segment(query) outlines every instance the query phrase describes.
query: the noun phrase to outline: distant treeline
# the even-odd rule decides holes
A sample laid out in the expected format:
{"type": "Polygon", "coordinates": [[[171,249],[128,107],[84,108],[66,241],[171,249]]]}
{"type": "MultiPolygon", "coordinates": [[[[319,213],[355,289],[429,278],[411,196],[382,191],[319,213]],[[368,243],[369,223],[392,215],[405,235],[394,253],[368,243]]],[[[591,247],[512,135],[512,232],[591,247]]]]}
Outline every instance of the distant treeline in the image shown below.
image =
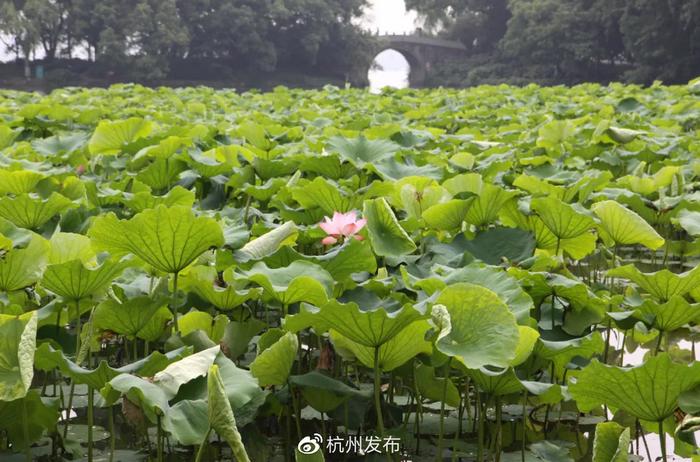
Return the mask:
{"type": "MultiPolygon", "coordinates": [[[[30,61],[38,53],[54,78],[64,75],[66,83],[80,84],[70,77],[76,72],[139,81],[170,79],[229,79],[229,75],[282,75],[287,72],[342,81],[350,77],[356,84],[377,50],[372,36],[357,25],[369,0],[0,0],[0,37],[7,49],[25,63],[25,73],[30,73],[30,61]],[[75,61],[77,55],[85,65],[75,61]]],[[[470,52],[461,60],[433,64],[428,84],[462,87],[484,83],[515,83],[569,84],[586,81],[608,81],[684,83],[700,74],[700,0],[406,0],[407,8],[417,11],[422,21],[421,33],[433,33],[463,42],[470,52]]]]}
{"type": "Polygon", "coordinates": [[[536,82],[550,84],[618,80],[642,83],[650,83],[657,79],[670,83],[684,83],[700,74],[700,0],[406,0],[407,6],[418,11],[424,18],[426,26],[462,42],[470,49],[472,57],[462,62],[445,64],[432,74],[433,83],[460,85],[503,82],[516,83],[536,82]]]}
{"type": "Polygon", "coordinates": [[[341,75],[351,71],[357,59],[365,60],[370,48],[370,38],[355,25],[366,0],[0,0],[0,35],[9,51],[27,63],[26,72],[30,71],[29,62],[38,50],[46,61],[70,59],[78,54],[97,65],[106,74],[128,70],[134,79],[159,79],[167,77],[171,66],[178,66],[183,60],[221,62],[222,73],[227,68],[251,71],[269,71],[281,68],[305,69],[310,73],[322,68],[341,75]]]}

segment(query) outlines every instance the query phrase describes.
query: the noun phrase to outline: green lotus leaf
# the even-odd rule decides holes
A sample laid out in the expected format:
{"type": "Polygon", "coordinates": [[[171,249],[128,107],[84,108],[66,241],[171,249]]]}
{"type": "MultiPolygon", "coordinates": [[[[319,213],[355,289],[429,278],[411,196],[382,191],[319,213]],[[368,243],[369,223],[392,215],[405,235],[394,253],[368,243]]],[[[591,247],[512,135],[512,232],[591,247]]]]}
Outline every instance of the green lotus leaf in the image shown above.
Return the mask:
{"type": "Polygon", "coordinates": [[[298,233],[297,227],[293,222],[289,221],[261,236],[249,242],[233,254],[236,260],[242,262],[246,262],[252,260],[259,260],[273,254],[283,246],[292,245],[296,240],[298,233]]]}
{"type": "Polygon", "coordinates": [[[422,213],[422,217],[428,226],[434,229],[448,231],[460,228],[471,205],[471,200],[463,200],[455,199],[447,202],[434,205],[428,208],[422,213]]]}
{"type": "Polygon", "coordinates": [[[98,186],[95,183],[87,182],[84,185],[87,198],[90,205],[101,207],[108,207],[123,204],[124,197],[126,193],[120,190],[118,190],[106,185],[98,186]]]}
{"type": "Polygon", "coordinates": [[[411,160],[396,160],[393,156],[389,158],[373,164],[366,164],[381,177],[388,181],[398,181],[407,177],[413,177],[418,176],[430,178],[437,180],[441,179],[444,173],[439,167],[429,164],[418,166],[411,160]]]}
{"type": "Polygon", "coordinates": [[[528,326],[518,325],[519,333],[519,340],[514,359],[511,361],[510,366],[515,367],[525,362],[531,355],[540,336],[538,331],[528,326]]]}
{"type": "Polygon", "coordinates": [[[205,177],[210,178],[231,172],[234,167],[239,167],[240,163],[238,159],[238,150],[235,146],[225,145],[213,148],[201,153],[190,151],[187,152],[188,162],[192,168],[205,177]]]}
{"type": "Polygon", "coordinates": [[[318,265],[306,261],[298,260],[283,268],[270,268],[263,262],[256,263],[250,270],[241,271],[242,276],[262,287],[266,295],[286,305],[302,301],[318,305],[324,304],[332,294],[334,281],[330,274],[318,265]]]}
{"type": "Polygon", "coordinates": [[[54,216],[63,212],[70,208],[76,206],[73,202],[60,194],[53,192],[48,199],[35,198],[27,194],[22,194],[12,198],[7,196],[0,198],[0,216],[10,221],[19,227],[30,229],[36,229],[40,227],[50,220],[54,216]]]}
{"type": "Polygon", "coordinates": [[[79,260],[72,260],[65,263],[56,264],[47,266],[41,281],[43,287],[67,300],[80,300],[103,293],[131,262],[127,260],[116,261],[112,260],[106,260],[99,266],[92,268],[88,268],[79,260]]]}
{"type": "Polygon", "coordinates": [[[188,272],[186,282],[186,287],[193,292],[220,310],[231,310],[239,306],[249,300],[253,300],[258,298],[262,290],[257,288],[250,288],[242,290],[237,290],[233,276],[233,271],[229,269],[224,272],[224,281],[230,285],[223,287],[216,282],[217,277],[216,268],[200,266],[194,268],[188,272]]]}
{"type": "Polygon", "coordinates": [[[91,389],[101,390],[105,384],[120,374],[130,374],[137,373],[142,376],[149,377],[164,369],[171,363],[190,353],[190,349],[181,348],[165,353],[155,352],[143,359],[131,363],[125,366],[118,368],[111,367],[106,360],[101,360],[95,369],[85,369],[67,358],[63,352],[55,349],[47,343],[43,343],[36,349],[35,360],[35,367],[40,370],[47,371],[58,369],[64,376],[69,377],[77,384],[87,384],[91,389]]]}
{"type": "Polygon", "coordinates": [[[554,404],[559,403],[564,400],[570,400],[571,396],[569,395],[567,387],[557,384],[538,382],[536,381],[520,380],[522,385],[530,395],[536,396],[538,401],[543,404],[554,404]]]}
{"type": "Polygon", "coordinates": [[[452,380],[448,378],[436,376],[436,369],[419,363],[414,367],[414,376],[416,387],[422,398],[439,402],[444,400],[445,404],[457,408],[460,404],[460,395],[459,391],[452,380]]]}
{"type": "Polygon", "coordinates": [[[230,404],[222,378],[219,371],[219,366],[213,364],[210,368],[207,378],[208,388],[208,411],[209,423],[212,429],[218,433],[231,447],[235,460],[242,462],[249,462],[248,455],[242,441],[242,439],[237,427],[233,411],[230,404]]]}
{"type": "Polygon", "coordinates": [[[145,184],[154,190],[162,192],[169,190],[172,186],[178,182],[180,176],[187,168],[187,164],[179,159],[156,159],[147,167],[140,170],[136,177],[138,181],[145,184]]]}
{"type": "Polygon", "coordinates": [[[681,210],[677,217],[672,218],[672,223],[673,222],[679,225],[690,235],[695,237],[700,236],[700,212],[687,210],[681,210]]]}
{"type": "Polygon", "coordinates": [[[674,295],[666,303],[657,303],[647,299],[637,310],[642,316],[642,320],[648,317],[653,320],[651,325],[657,329],[666,332],[670,332],[680,328],[692,322],[700,320],[700,304],[690,304],[681,296],[674,295]]]}
{"type": "MultiPolygon", "coordinates": [[[[421,218],[423,212],[447,200],[451,197],[448,191],[438,184],[436,180],[429,178],[417,176],[411,176],[400,180],[396,183],[394,196],[392,199],[392,205],[399,207],[406,211],[408,218],[421,218]]],[[[430,218],[437,219],[436,213],[432,212],[430,218]]],[[[451,214],[451,219],[455,219],[454,209],[451,214]]],[[[442,210],[446,213],[450,210],[442,210]]],[[[463,220],[464,216],[459,217],[463,220]]]]}
{"type": "Polygon", "coordinates": [[[523,390],[523,386],[511,367],[503,371],[492,371],[485,368],[479,369],[471,369],[467,372],[469,376],[475,384],[482,392],[487,393],[491,396],[500,396],[518,393],[523,390]]]}
{"type": "Polygon", "coordinates": [[[155,208],[161,204],[167,207],[178,206],[184,206],[190,208],[194,205],[195,199],[195,193],[180,186],[175,186],[165,195],[161,196],[157,196],[148,191],[142,191],[134,194],[131,198],[126,201],[126,205],[133,210],[137,212],[141,212],[147,209],[155,208]]]}
{"type": "Polygon", "coordinates": [[[558,199],[563,200],[566,194],[566,189],[562,186],[553,184],[546,180],[538,177],[524,173],[516,177],[513,182],[513,186],[528,192],[534,196],[537,195],[543,195],[558,199]]]}
{"type": "Polygon", "coordinates": [[[258,339],[256,347],[257,353],[259,355],[264,351],[275,343],[284,336],[286,332],[280,328],[270,328],[264,332],[258,339]]]}
{"type": "Polygon", "coordinates": [[[663,269],[652,273],[644,273],[631,264],[608,270],[607,275],[613,277],[617,277],[627,279],[635,283],[643,290],[651,295],[658,300],[664,302],[668,301],[675,296],[682,297],[697,287],[700,282],[700,267],[696,267],[684,273],[680,274],[673,273],[667,269],[663,269]]]}
{"type": "Polygon", "coordinates": [[[77,132],[64,135],[63,134],[51,136],[46,138],[41,138],[33,140],[32,144],[35,150],[42,155],[51,157],[61,154],[69,154],[82,149],[86,144],[89,138],[89,134],[81,132],[77,132]]]}
{"type": "Polygon", "coordinates": [[[195,216],[189,207],[177,206],[169,208],[161,205],[154,209],[150,209],[140,213],[128,220],[120,220],[112,213],[96,218],[88,233],[95,247],[115,253],[132,253],[160,271],[176,274],[188,266],[208,248],[221,246],[224,242],[223,233],[217,222],[210,218],[195,216]]]}
{"type": "Polygon", "coordinates": [[[665,241],[642,217],[615,201],[611,200],[607,200],[593,204],[590,209],[601,219],[601,229],[604,239],[618,245],[625,245],[640,244],[652,250],[655,250],[664,245],[665,241]]]}
{"type": "MultiPolygon", "coordinates": [[[[401,366],[419,354],[430,354],[432,350],[432,344],[424,338],[431,327],[427,320],[418,320],[405,327],[390,339],[378,347],[378,367],[384,371],[391,371],[401,366]]],[[[331,328],[330,332],[333,343],[340,351],[349,352],[364,365],[369,368],[374,368],[375,364],[374,355],[374,348],[366,345],[355,342],[331,328]]]]}
{"type": "Polygon", "coordinates": [[[581,259],[593,252],[596,248],[597,238],[596,234],[592,232],[582,234],[574,238],[568,239],[558,239],[554,233],[550,230],[542,219],[536,215],[526,215],[519,210],[515,200],[503,206],[499,215],[504,225],[517,227],[530,232],[535,236],[537,247],[555,254],[558,245],[560,251],[563,251],[576,260],[581,259]]]}
{"type": "Polygon", "coordinates": [[[682,393],[679,398],[679,407],[685,412],[691,414],[700,414],[700,386],[692,390],[687,391],[682,393]]]}
{"type": "Polygon", "coordinates": [[[144,413],[151,423],[155,424],[158,420],[158,416],[165,416],[169,411],[169,398],[167,393],[159,386],[146,379],[130,374],[120,374],[113,378],[102,387],[101,394],[106,398],[108,402],[113,402],[121,396],[138,406],[144,413]]]}
{"type": "MultiPolygon", "coordinates": [[[[161,422],[165,430],[172,434],[175,439],[181,444],[190,445],[197,445],[202,443],[209,428],[208,405],[209,393],[207,381],[202,379],[189,382],[182,393],[175,399],[176,403],[171,405],[161,422]]],[[[217,366],[224,385],[225,393],[231,407],[238,417],[237,422],[240,427],[250,423],[250,412],[255,412],[267,394],[261,390],[256,379],[247,370],[239,368],[222,354],[217,354],[213,364],[217,366]]]]}
{"type": "Polygon", "coordinates": [[[389,205],[384,198],[365,200],[363,210],[363,215],[367,222],[367,228],[371,244],[376,255],[383,256],[396,257],[409,254],[416,250],[416,246],[410,237],[401,226],[389,205]]]}
{"type": "Polygon", "coordinates": [[[596,428],[593,449],[593,462],[628,462],[628,449],[630,441],[630,429],[622,426],[614,421],[597,423],[596,428]]]}
{"type": "Polygon", "coordinates": [[[207,312],[193,310],[179,317],[178,321],[181,335],[185,336],[192,332],[199,330],[203,331],[213,342],[218,343],[224,335],[226,327],[229,321],[228,317],[221,314],[213,317],[207,312]]]}
{"type": "Polygon", "coordinates": [[[560,274],[524,271],[513,268],[508,271],[518,278],[534,301],[535,306],[539,306],[548,298],[554,296],[561,301],[566,301],[567,315],[571,316],[586,313],[593,318],[603,320],[607,307],[607,303],[596,295],[592,290],[581,281],[569,278],[560,274]]]}
{"type": "Polygon", "coordinates": [[[215,346],[188,356],[169,365],[164,369],[153,376],[153,382],[157,384],[166,394],[169,400],[175,397],[181,386],[198,377],[201,377],[206,375],[210,367],[214,362],[220,350],[219,344],[215,346]]]}
{"type": "MultiPolygon", "coordinates": [[[[241,189],[245,194],[261,202],[267,202],[274,198],[283,187],[289,182],[282,178],[272,178],[260,185],[254,184],[247,184],[241,189]]],[[[228,183],[232,184],[233,180],[228,183]]]]}
{"type": "Polygon", "coordinates": [[[483,187],[483,179],[481,175],[477,173],[466,173],[464,174],[456,175],[444,181],[442,185],[448,192],[454,196],[457,196],[464,193],[470,193],[475,195],[479,194],[483,187]]]}
{"type": "Polygon", "coordinates": [[[52,235],[50,242],[50,250],[48,256],[48,263],[52,265],[66,263],[73,260],[78,260],[85,264],[93,264],[96,256],[92,248],[90,239],[86,236],[80,234],[57,232],[52,235]]]}
{"type": "Polygon", "coordinates": [[[408,326],[426,316],[411,305],[404,306],[400,309],[390,312],[381,307],[367,311],[361,310],[357,304],[352,302],[343,304],[335,300],[331,300],[319,308],[303,304],[299,314],[286,316],[284,324],[285,329],[292,332],[297,332],[307,327],[312,327],[319,334],[332,329],[353,342],[372,348],[381,346],[396,336],[408,326]]]}
{"type": "Polygon", "coordinates": [[[10,250],[0,258],[0,291],[7,292],[15,291],[33,285],[39,280],[46,265],[47,255],[49,248],[47,241],[37,235],[32,234],[29,243],[26,248],[15,248],[10,250]]]}
{"type": "Polygon", "coordinates": [[[700,362],[687,365],[673,362],[668,354],[662,353],[649,359],[639,366],[626,368],[604,365],[595,360],[585,367],[569,387],[572,396],[576,399],[577,405],[582,411],[588,411],[602,405],[607,405],[614,408],[623,410],[639,419],[655,422],[659,422],[672,415],[677,407],[680,394],[700,384],[700,362]]]}
{"type": "Polygon", "coordinates": [[[574,136],[576,133],[576,128],[570,120],[553,120],[539,127],[537,142],[537,146],[546,148],[549,150],[560,151],[562,143],[574,136]]]}
{"type": "Polygon", "coordinates": [[[243,322],[232,321],[226,325],[225,332],[221,342],[221,346],[222,350],[228,358],[236,359],[247,351],[251,339],[268,325],[256,319],[251,319],[243,322]]]}
{"type": "MultiPolygon", "coordinates": [[[[7,438],[14,448],[21,449],[26,449],[39,440],[46,434],[55,430],[58,421],[61,403],[59,398],[42,397],[38,390],[30,390],[25,397],[8,402],[0,400],[0,430],[6,432],[7,438]]],[[[12,455],[2,456],[12,458],[12,455]]]]}
{"type": "Polygon", "coordinates": [[[503,263],[504,258],[508,260],[516,263],[531,257],[535,249],[536,243],[532,233],[520,229],[514,228],[495,227],[478,233],[472,240],[464,240],[462,243],[465,250],[478,259],[490,265],[498,265],[503,263]]]}
{"type": "Polygon", "coordinates": [[[163,429],[169,433],[177,442],[183,445],[198,445],[203,442],[209,429],[208,406],[208,401],[205,399],[187,399],[174,403],[168,410],[165,417],[162,421],[163,429]]]}
{"type": "Polygon", "coordinates": [[[697,441],[695,436],[700,430],[700,416],[688,414],[683,419],[677,427],[675,431],[675,436],[681,441],[686,443],[692,447],[697,447],[697,441]]]}
{"type": "Polygon", "coordinates": [[[576,206],[572,206],[552,197],[546,198],[536,198],[531,201],[531,209],[536,212],[550,231],[559,239],[572,239],[586,233],[591,229],[595,227],[595,223],[593,219],[587,215],[576,209],[576,206]]]}
{"type": "Polygon", "coordinates": [[[558,444],[547,440],[545,440],[529,445],[532,452],[536,457],[535,461],[550,462],[574,462],[574,459],[570,456],[570,450],[566,447],[562,447],[562,443],[558,444]]]}
{"type": "Polygon", "coordinates": [[[418,288],[430,295],[442,289],[451,284],[465,282],[482,286],[497,294],[515,315],[518,323],[524,324],[529,320],[531,310],[535,308],[532,299],[523,289],[515,278],[501,268],[487,265],[475,262],[458,269],[436,264],[432,269],[432,275],[424,279],[420,279],[412,275],[402,267],[402,273],[408,286],[418,288]]]}
{"type": "Polygon", "coordinates": [[[300,389],[304,398],[316,411],[328,413],[347,401],[351,398],[356,398],[362,400],[370,400],[373,394],[367,390],[362,391],[351,386],[337,379],[331,377],[320,371],[316,370],[302,375],[294,375],[289,377],[289,383],[300,389]]]}
{"type": "Polygon", "coordinates": [[[633,192],[647,196],[654,194],[661,190],[666,188],[672,184],[675,176],[681,171],[681,167],[677,166],[664,166],[652,176],[646,175],[640,176],[632,175],[628,175],[618,179],[617,184],[628,189],[633,192]]]}
{"type": "Polygon", "coordinates": [[[257,379],[262,387],[274,385],[283,385],[286,381],[288,377],[295,359],[299,345],[297,336],[291,332],[287,332],[276,342],[268,348],[261,352],[250,365],[250,370],[257,379]]]}
{"type": "Polygon", "coordinates": [[[161,140],[157,144],[145,147],[138,152],[136,156],[147,156],[155,158],[167,159],[181,149],[192,146],[193,142],[191,138],[176,136],[169,136],[161,140]]]}
{"type": "Polygon", "coordinates": [[[356,167],[361,169],[368,165],[373,165],[383,160],[391,158],[401,147],[401,146],[393,142],[385,140],[369,140],[363,136],[350,139],[339,137],[334,137],[329,140],[329,151],[338,153],[342,159],[349,162],[356,167]]]}
{"type": "Polygon", "coordinates": [[[484,287],[497,294],[512,312],[515,316],[518,323],[525,323],[529,318],[531,310],[534,309],[533,301],[513,277],[499,267],[486,265],[476,262],[456,270],[452,270],[445,267],[437,267],[445,275],[443,280],[448,286],[455,283],[469,283],[484,287]]]}
{"type": "Polygon", "coordinates": [[[0,125],[0,150],[12,145],[17,137],[21,134],[22,130],[21,128],[13,129],[5,125],[0,125]]]}
{"type": "Polygon", "coordinates": [[[535,353],[539,356],[550,361],[554,364],[556,376],[561,377],[566,367],[574,357],[578,357],[588,359],[595,355],[603,353],[604,343],[600,331],[596,331],[586,336],[569,340],[556,341],[540,339],[535,349],[535,353]]]}
{"type": "Polygon", "coordinates": [[[12,401],[24,397],[30,388],[34,374],[33,364],[36,347],[36,340],[38,316],[36,312],[31,312],[18,316],[0,314],[0,401],[12,401]]]}
{"type": "Polygon", "coordinates": [[[364,272],[374,274],[378,268],[375,256],[372,251],[370,243],[365,240],[348,239],[340,245],[334,247],[322,255],[302,255],[290,247],[284,247],[274,254],[264,260],[270,267],[280,267],[297,260],[303,260],[317,264],[330,273],[336,282],[342,282],[350,279],[353,274],[364,272]]]}
{"type": "Polygon", "coordinates": [[[265,126],[251,122],[241,124],[238,128],[238,131],[246,140],[249,143],[259,150],[264,151],[270,151],[274,146],[273,142],[269,141],[265,126]]]}
{"type": "Polygon", "coordinates": [[[148,136],[151,132],[153,127],[151,122],[138,118],[134,117],[125,120],[117,121],[112,121],[104,120],[100,122],[92,135],[88,144],[90,154],[114,155],[119,153],[128,145],[141,138],[148,136]]]}
{"type": "Polygon", "coordinates": [[[107,299],[97,306],[93,315],[93,322],[96,329],[101,330],[108,330],[126,336],[130,339],[138,338],[148,341],[155,341],[160,338],[168,322],[172,318],[172,314],[167,305],[167,300],[143,296],[127,300],[120,304],[115,299],[107,299]]]}
{"type": "Polygon", "coordinates": [[[487,183],[483,185],[478,197],[471,201],[471,205],[466,215],[465,219],[468,223],[477,227],[484,227],[496,219],[500,210],[518,194],[514,191],[507,191],[500,187],[492,184],[487,183]]]}
{"type": "Polygon", "coordinates": [[[520,335],[515,317],[504,302],[493,292],[487,288],[467,283],[458,283],[449,286],[440,293],[435,303],[442,306],[449,318],[449,325],[439,325],[440,330],[435,344],[438,350],[449,356],[453,356],[470,369],[477,369],[487,365],[506,368],[515,359],[520,335]]]}
{"type": "Polygon", "coordinates": [[[29,170],[0,170],[0,194],[11,194],[18,195],[32,192],[36,186],[45,176],[41,173],[29,170]]]}
{"type": "Polygon", "coordinates": [[[344,192],[339,186],[326,179],[317,176],[313,181],[308,182],[300,180],[294,187],[290,188],[291,195],[295,201],[305,208],[309,208],[320,207],[326,214],[331,215],[335,212],[348,212],[357,208],[361,205],[361,196],[357,194],[349,193],[344,192]]]}
{"type": "MultiPolygon", "coordinates": [[[[262,180],[266,181],[270,179],[284,177],[293,174],[297,169],[297,163],[290,158],[269,160],[261,157],[257,157],[252,162],[255,172],[262,180]]],[[[283,151],[279,150],[274,150],[270,151],[265,155],[277,156],[283,151]]]]}
{"type": "MultiPolygon", "coordinates": [[[[266,396],[259,386],[258,381],[251,372],[245,369],[237,367],[235,363],[220,353],[216,358],[214,362],[218,367],[225,386],[227,396],[231,406],[235,412],[241,412],[241,417],[244,409],[258,402],[259,398],[266,396]]],[[[241,422],[246,419],[241,418],[238,422],[241,422]]]]}
{"type": "Polygon", "coordinates": [[[610,126],[604,133],[617,143],[626,144],[631,142],[641,135],[646,133],[642,131],[610,126]]]}

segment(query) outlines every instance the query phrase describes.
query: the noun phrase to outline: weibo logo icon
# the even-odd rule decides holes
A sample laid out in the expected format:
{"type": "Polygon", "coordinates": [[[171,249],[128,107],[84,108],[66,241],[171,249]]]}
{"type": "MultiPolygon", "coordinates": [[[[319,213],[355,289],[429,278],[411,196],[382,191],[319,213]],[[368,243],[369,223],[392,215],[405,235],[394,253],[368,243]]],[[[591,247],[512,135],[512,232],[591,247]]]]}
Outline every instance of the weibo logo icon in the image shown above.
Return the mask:
{"type": "Polygon", "coordinates": [[[308,455],[314,454],[318,452],[321,448],[321,443],[323,442],[323,438],[320,434],[316,433],[312,436],[307,436],[301,439],[297,445],[297,449],[301,454],[308,455]]]}

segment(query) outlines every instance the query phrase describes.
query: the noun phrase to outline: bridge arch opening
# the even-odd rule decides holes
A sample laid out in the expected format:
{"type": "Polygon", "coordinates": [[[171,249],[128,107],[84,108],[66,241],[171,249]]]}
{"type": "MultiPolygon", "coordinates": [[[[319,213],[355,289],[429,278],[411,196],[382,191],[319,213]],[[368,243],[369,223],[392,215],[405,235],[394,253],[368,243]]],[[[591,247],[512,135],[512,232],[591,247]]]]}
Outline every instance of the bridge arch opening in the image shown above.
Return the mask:
{"type": "Polygon", "coordinates": [[[382,88],[386,87],[397,88],[406,88],[410,86],[410,75],[413,68],[411,61],[413,57],[408,54],[392,48],[387,48],[378,53],[373,60],[367,74],[370,90],[375,93],[381,92],[382,88]]]}

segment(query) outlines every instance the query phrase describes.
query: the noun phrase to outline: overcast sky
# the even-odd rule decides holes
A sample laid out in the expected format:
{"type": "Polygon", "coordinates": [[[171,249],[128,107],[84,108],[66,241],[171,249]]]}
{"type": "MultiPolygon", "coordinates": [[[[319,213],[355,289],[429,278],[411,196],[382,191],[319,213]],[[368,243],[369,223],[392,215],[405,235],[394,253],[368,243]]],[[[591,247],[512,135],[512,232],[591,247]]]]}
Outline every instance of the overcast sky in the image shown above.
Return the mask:
{"type": "Polygon", "coordinates": [[[379,29],[379,33],[394,33],[399,34],[412,31],[416,28],[414,24],[416,17],[415,12],[406,12],[404,0],[370,0],[370,7],[367,9],[364,21],[367,26],[373,30],[379,29]]]}

